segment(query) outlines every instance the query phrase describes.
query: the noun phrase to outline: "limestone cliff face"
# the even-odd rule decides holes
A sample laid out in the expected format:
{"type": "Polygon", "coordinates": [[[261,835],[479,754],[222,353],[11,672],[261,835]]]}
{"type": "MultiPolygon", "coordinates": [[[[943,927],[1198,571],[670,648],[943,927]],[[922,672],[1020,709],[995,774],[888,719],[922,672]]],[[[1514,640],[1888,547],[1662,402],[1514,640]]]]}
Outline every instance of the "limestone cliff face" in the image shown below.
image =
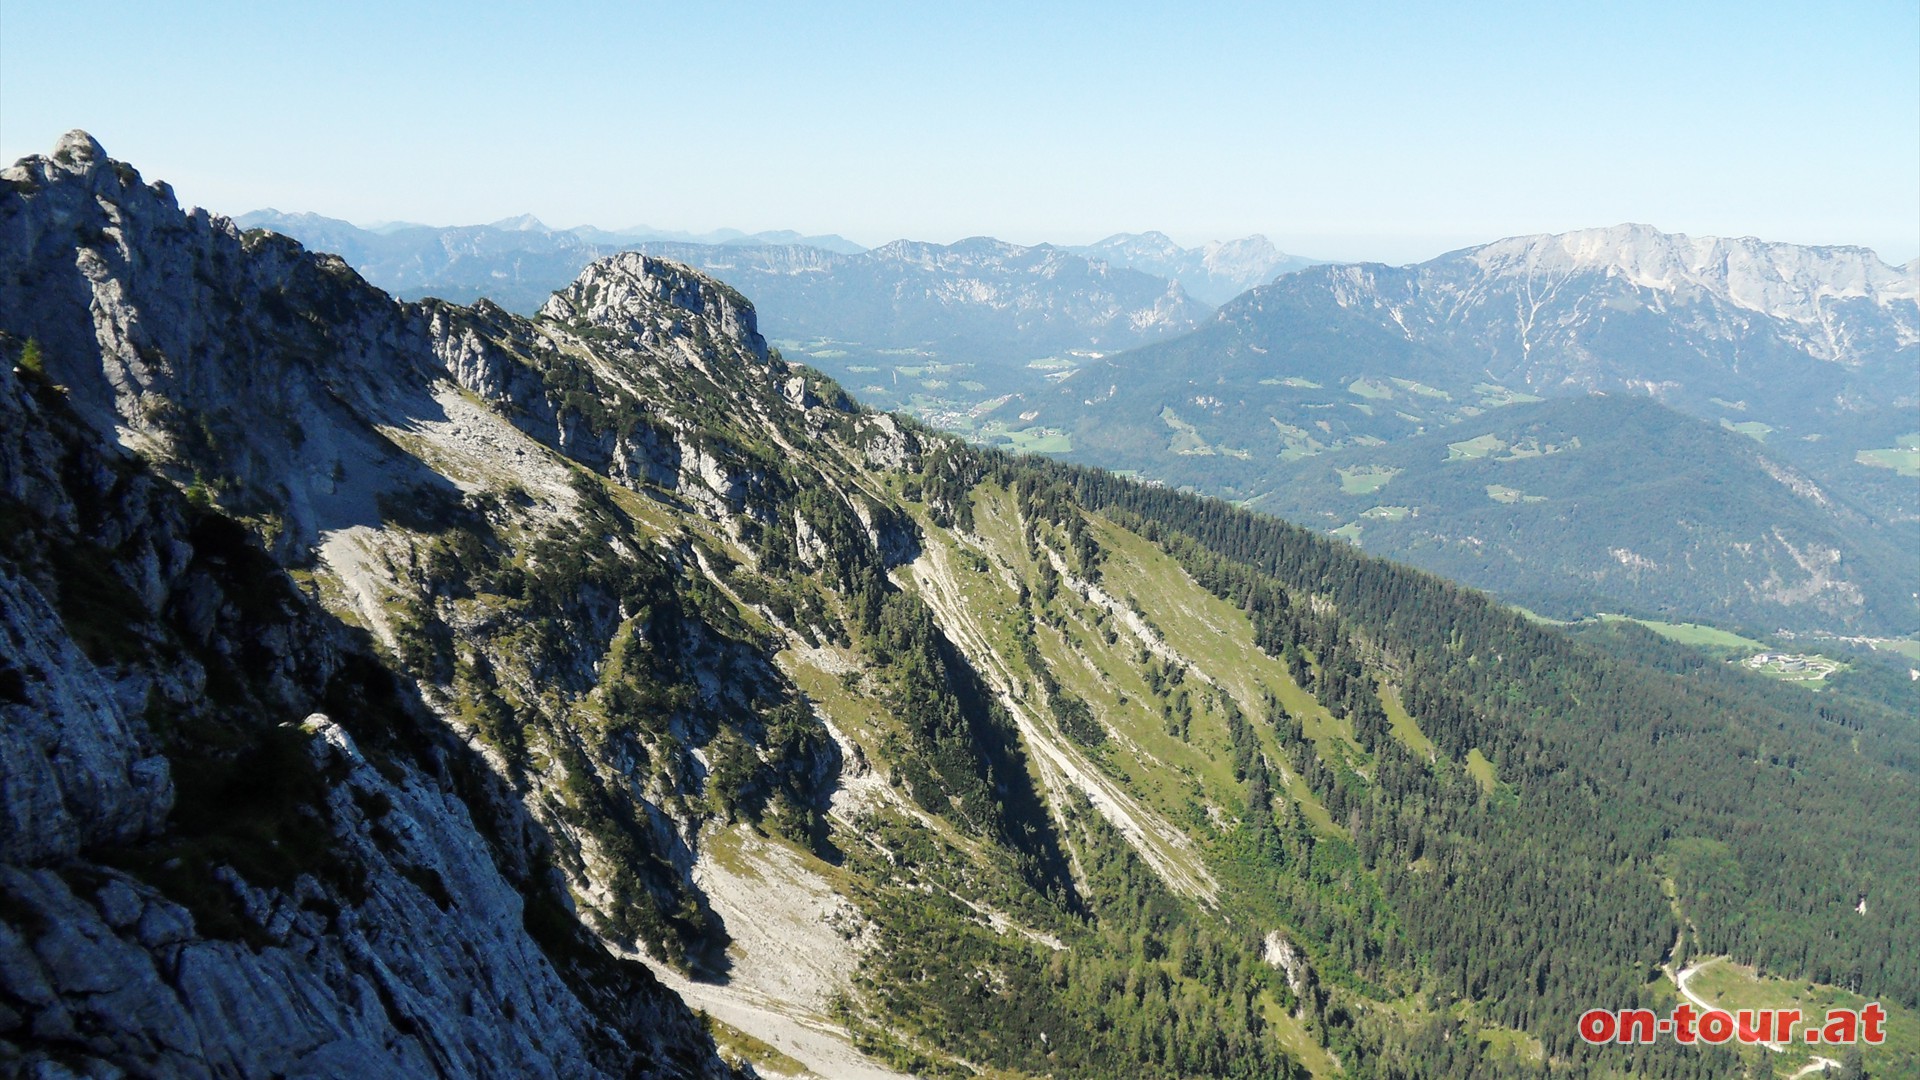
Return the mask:
{"type": "Polygon", "coordinates": [[[313,606],[240,525],[188,502],[134,458],[100,442],[48,378],[8,363],[0,372],[0,642],[0,1071],[55,1075],[282,1076],[717,1076],[727,1073],[688,1010],[638,965],[614,960],[573,920],[541,832],[470,751],[438,731],[428,712],[367,650],[357,634],[313,606]]]}
{"type": "Polygon", "coordinates": [[[569,287],[553,295],[542,309],[542,317],[563,322],[582,322],[620,336],[642,349],[655,349],[669,340],[683,345],[690,361],[712,353],[710,341],[725,340],[751,359],[765,363],[769,351],[757,328],[755,310],[739,293],[680,264],[629,251],[597,262],[569,287]]]}

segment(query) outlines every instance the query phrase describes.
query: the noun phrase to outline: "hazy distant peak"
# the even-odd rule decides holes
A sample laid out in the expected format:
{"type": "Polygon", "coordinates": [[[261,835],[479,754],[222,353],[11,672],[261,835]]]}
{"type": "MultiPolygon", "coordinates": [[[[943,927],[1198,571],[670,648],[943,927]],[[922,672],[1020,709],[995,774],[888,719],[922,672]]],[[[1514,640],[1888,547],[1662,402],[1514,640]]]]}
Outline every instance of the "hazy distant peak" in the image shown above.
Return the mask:
{"type": "Polygon", "coordinates": [[[488,223],[490,228],[506,231],[549,233],[553,231],[530,212],[488,223]]]}
{"type": "Polygon", "coordinates": [[[270,207],[252,211],[239,215],[233,219],[238,226],[244,229],[257,228],[268,228],[283,232],[283,227],[296,226],[311,228],[356,229],[351,222],[311,212],[283,212],[270,207]]]}
{"type": "Polygon", "coordinates": [[[1270,281],[1282,274],[1302,269],[1319,261],[1283,253],[1267,237],[1257,234],[1233,240],[1210,242],[1195,248],[1182,247],[1161,232],[1118,233],[1091,245],[1071,247],[1067,250],[1112,264],[1177,280],[1190,295],[1210,303],[1220,304],[1245,291],[1270,281]]]}
{"type": "Polygon", "coordinates": [[[1090,254],[1116,253],[1137,256],[1154,255],[1171,258],[1176,258],[1186,251],[1165,233],[1151,230],[1143,233],[1116,233],[1081,249],[1090,254]]]}
{"type": "Polygon", "coordinates": [[[1200,249],[1210,255],[1222,252],[1257,252],[1277,255],[1283,254],[1268,238],[1261,234],[1252,234],[1248,236],[1233,240],[1208,242],[1200,249]]]}
{"type": "Polygon", "coordinates": [[[404,230],[433,228],[423,223],[403,220],[373,222],[363,227],[365,231],[380,235],[386,235],[404,230]]]}
{"type": "Polygon", "coordinates": [[[1201,248],[1201,264],[1212,276],[1239,279],[1262,278],[1278,267],[1296,258],[1281,251],[1263,235],[1255,234],[1241,239],[1211,242],[1201,248]]]}
{"type": "Polygon", "coordinates": [[[938,265],[958,260],[975,259],[1004,260],[1037,250],[987,236],[975,236],[961,239],[950,244],[905,239],[895,240],[870,250],[869,254],[883,261],[918,263],[938,265]]]}

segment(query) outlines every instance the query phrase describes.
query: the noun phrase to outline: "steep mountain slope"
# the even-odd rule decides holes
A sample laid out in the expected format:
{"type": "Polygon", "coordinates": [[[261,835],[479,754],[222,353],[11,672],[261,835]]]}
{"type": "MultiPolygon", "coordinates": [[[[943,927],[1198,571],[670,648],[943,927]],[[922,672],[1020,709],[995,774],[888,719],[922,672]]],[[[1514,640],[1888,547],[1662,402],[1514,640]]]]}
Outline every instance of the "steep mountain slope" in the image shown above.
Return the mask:
{"type": "Polygon", "coordinates": [[[1262,234],[1229,241],[1208,243],[1198,248],[1182,248],[1161,232],[1153,231],[1137,234],[1118,233],[1088,246],[1070,246],[1067,250],[1117,266],[1138,270],[1177,281],[1188,294],[1206,303],[1221,305],[1250,288],[1267,283],[1281,275],[1322,262],[1280,251],[1262,234]]]}
{"type": "MultiPolygon", "coordinates": [[[[544,836],[482,760],[445,730],[357,632],[312,603],[242,525],[198,505],[80,421],[66,387],[48,379],[37,347],[0,333],[8,363],[0,367],[0,968],[0,1070],[12,1075],[472,1075],[693,1077],[730,1075],[692,1014],[640,965],[614,959],[576,922],[544,836]]],[[[0,224],[9,255],[6,322],[57,303],[20,289],[19,259],[48,253],[29,218],[78,210],[100,228],[95,196],[162,214],[187,245],[220,240],[203,217],[190,222],[84,137],[65,139],[55,158],[6,170],[0,224]]]]}
{"type": "Polygon", "coordinates": [[[1756,441],[1633,396],[1591,396],[1504,408],[1385,446],[1353,448],[1305,459],[1254,505],[1284,517],[1350,535],[1370,550],[1503,595],[1549,614],[1572,615],[1604,610],[1699,618],[1762,629],[1815,625],[1899,636],[1920,627],[1920,612],[1909,587],[1920,575],[1920,553],[1903,549],[1905,539],[1766,452],[1756,441]]]}
{"type": "Polygon", "coordinates": [[[689,1077],[730,1075],[691,1013],[642,966],[612,958],[575,922],[543,837],[482,761],[442,730],[355,633],[304,597],[239,524],[198,509],[128,456],[97,444],[46,381],[0,368],[0,511],[7,523],[0,562],[0,780],[6,815],[0,834],[0,1071],[22,1075],[472,1075],[689,1077]]]}
{"type": "MultiPolygon", "coordinates": [[[[769,350],[743,297],[685,266],[634,253],[596,262],[530,321],[493,307],[395,303],[331,258],[174,204],[79,135],[7,172],[0,215],[0,342],[41,394],[101,438],[137,449],[213,521],[237,521],[336,619],[359,625],[449,759],[472,761],[527,825],[522,853],[548,849],[582,923],[760,1044],[714,1029],[765,1063],[835,1075],[1321,1076],[1736,1075],[1734,1055],[1712,1049],[1584,1047],[1571,1022],[1591,1002],[1654,1003],[1649,974],[1678,941],[1911,1004],[1920,998],[1914,931],[1919,742],[1907,718],[1837,694],[1821,701],[1650,643],[1642,660],[1615,658],[1519,620],[1483,598],[1270,519],[1105,475],[999,455],[854,406],[835,385],[769,350]]],[[[215,847],[200,862],[262,889],[269,868],[215,847]]],[[[495,1025],[540,1053],[545,1032],[510,1016],[495,1025]]],[[[0,1042],[30,1047],[35,1036],[9,1020],[0,1042]]],[[[233,916],[240,930],[274,920],[248,907],[233,916]]],[[[389,936],[414,932],[404,912],[380,924],[389,936]]]]}

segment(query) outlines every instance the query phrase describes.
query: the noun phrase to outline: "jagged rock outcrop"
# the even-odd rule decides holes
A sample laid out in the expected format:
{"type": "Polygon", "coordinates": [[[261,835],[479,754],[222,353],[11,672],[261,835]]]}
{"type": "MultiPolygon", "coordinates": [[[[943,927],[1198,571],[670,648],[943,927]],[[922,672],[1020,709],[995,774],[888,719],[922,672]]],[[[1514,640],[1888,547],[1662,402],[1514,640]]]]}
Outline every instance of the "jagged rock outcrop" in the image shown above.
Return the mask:
{"type": "Polygon", "coordinates": [[[710,343],[720,338],[749,356],[764,361],[769,352],[758,330],[754,308],[737,292],[679,264],[631,251],[600,261],[567,288],[554,294],[542,308],[542,317],[562,322],[587,324],[619,336],[642,349],[656,349],[668,341],[682,342],[690,361],[696,362],[713,351],[710,343]]]}

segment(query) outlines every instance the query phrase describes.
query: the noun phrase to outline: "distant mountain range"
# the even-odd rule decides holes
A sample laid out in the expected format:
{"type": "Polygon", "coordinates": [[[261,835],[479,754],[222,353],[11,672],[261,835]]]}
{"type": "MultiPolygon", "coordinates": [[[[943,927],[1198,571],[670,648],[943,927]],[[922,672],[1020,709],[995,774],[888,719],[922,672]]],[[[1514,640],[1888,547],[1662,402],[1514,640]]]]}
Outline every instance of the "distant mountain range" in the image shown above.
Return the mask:
{"type": "MultiPolygon", "coordinates": [[[[1763,424],[1786,439],[1820,434],[1824,421],[1844,417],[1851,428],[1920,403],[1915,367],[1920,331],[1914,267],[1890,267],[1863,248],[1818,248],[1662,234],[1641,225],[1504,240],[1407,267],[1364,264],[1312,267],[1240,296],[1196,334],[1086,370],[1061,391],[1069,399],[1123,373],[1137,393],[1179,396],[1172,385],[1234,386],[1241,408],[1223,404],[1223,416],[1248,416],[1247,422],[1199,420],[1200,428],[1238,439],[1267,424],[1257,413],[1272,405],[1314,396],[1301,380],[1344,386],[1361,377],[1412,379],[1448,394],[1407,392],[1430,403],[1404,423],[1421,424],[1439,401],[1471,406],[1477,399],[1515,393],[1546,395],[1608,390],[1643,392],[1696,415],[1737,424],[1763,424]]],[[[1378,436],[1381,425],[1350,418],[1348,425],[1378,436]]]]}
{"type": "Polygon", "coordinates": [[[466,303],[485,297],[512,310],[531,313],[595,259],[651,241],[690,242],[713,244],[799,244],[847,254],[865,249],[838,235],[806,236],[787,230],[750,234],[728,228],[701,234],[638,227],[614,232],[589,226],[562,230],[549,227],[530,214],[482,225],[439,227],[399,222],[368,228],[322,215],[263,209],[238,216],[235,223],[245,229],[264,228],[292,237],[311,249],[339,254],[371,282],[406,299],[434,296],[466,303]]]}
{"type": "Polygon", "coordinates": [[[640,250],[683,262],[722,278],[754,298],[771,336],[874,350],[904,351],[966,361],[978,377],[995,369],[1023,369],[1031,359],[1074,350],[1112,352],[1189,330],[1213,313],[1210,306],[1189,298],[1177,283],[1045,245],[1027,247],[980,236],[945,245],[901,240],[858,254],[839,254],[802,246],[728,246],[647,243],[640,250]]]}
{"type": "Polygon", "coordinates": [[[1001,431],[1004,423],[982,429],[978,419],[1021,393],[1036,393],[1091,359],[1191,331],[1212,315],[1213,307],[1189,297],[1177,282],[1047,245],[1023,246],[979,236],[946,245],[901,240],[850,256],[802,246],[729,246],[647,243],[640,250],[697,267],[735,286],[754,299],[769,337],[789,355],[840,379],[875,407],[907,410],[938,426],[976,436],[1001,431]]]}
{"type": "MultiPolygon", "coordinates": [[[[767,337],[786,354],[838,378],[870,405],[907,410],[936,425],[1012,449],[1048,452],[1266,506],[1433,569],[1559,612],[1598,602],[1767,623],[1890,630],[1907,625],[1907,606],[1879,594],[1914,567],[1899,554],[1920,542],[1920,486],[1911,482],[1920,445],[1920,313],[1913,266],[1890,267],[1869,251],[1666,234],[1643,224],[1505,239],[1410,266],[1311,264],[1260,237],[1184,249],[1160,233],[1120,234],[1085,247],[1021,246],[983,237],[946,245],[898,241],[867,251],[841,238],[723,232],[698,239],[548,228],[529,216],[455,230],[400,226],[379,233],[318,216],[261,212],[239,219],[339,253],[373,282],[404,297],[488,298],[527,312],[599,254],[625,246],[690,265],[730,283],[755,301],[767,337]],[[1645,441],[1608,455],[1617,475],[1582,469],[1559,490],[1557,510],[1611,506],[1660,461],[1691,453],[1686,472],[1742,488],[1764,467],[1726,449],[1754,450],[1767,468],[1808,478],[1872,527],[1779,520],[1795,551],[1820,534],[1820,550],[1845,551],[1860,603],[1817,589],[1790,603],[1764,599],[1768,580],[1812,582],[1779,541],[1755,541],[1750,515],[1719,521],[1675,550],[1734,543],[1722,566],[1683,588],[1674,577],[1595,560],[1590,531],[1548,530],[1566,544],[1527,543],[1483,565],[1438,540],[1443,508],[1468,509],[1466,536],[1536,526],[1545,512],[1532,502],[1450,501],[1388,448],[1420,438],[1441,446],[1494,434],[1489,409],[1594,393],[1638,395],[1755,439],[1754,448],[1703,438],[1685,425],[1650,423],[1645,441]],[[1360,475],[1370,455],[1401,475],[1382,507],[1422,508],[1405,522],[1382,518],[1308,476],[1360,475]]],[[[1600,407],[1586,404],[1561,419],[1576,426],[1600,407]]]]}
{"type": "MultiPolygon", "coordinates": [[[[567,284],[590,259],[645,244],[816,248],[843,255],[861,254],[866,248],[837,234],[809,235],[786,229],[751,233],[726,228],[700,233],[640,226],[616,231],[587,226],[556,230],[529,213],[481,225],[438,227],[408,222],[388,222],[365,227],[313,213],[288,213],[269,208],[243,214],[234,219],[242,228],[267,228],[302,241],[308,247],[340,254],[373,283],[407,297],[433,295],[450,299],[489,298],[512,310],[533,311],[553,292],[567,284]]],[[[1322,262],[1282,252],[1261,234],[1185,249],[1158,231],[1116,234],[1091,245],[1061,245],[1065,252],[1178,282],[1188,295],[1212,307],[1278,276],[1322,262]]],[[[977,245],[979,237],[951,246],[977,245]]]]}
{"type": "Polygon", "coordinates": [[[241,227],[271,229],[312,248],[339,254],[372,283],[408,300],[432,296],[464,303],[486,297],[516,312],[533,312],[593,260],[619,250],[642,250],[710,272],[753,296],[769,337],[790,353],[859,389],[875,405],[908,409],[942,426],[961,428],[981,404],[1038,389],[1092,358],[1193,330],[1214,312],[1160,273],[1128,267],[1122,257],[1166,266],[1216,286],[1235,274],[1265,280],[1287,259],[1261,237],[1189,251],[1149,233],[1133,246],[1103,240],[1105,259],[1050,245],[1021,246],[981,236],[946,245],[901,240],[868,251],[839,236],[803,236],[790,232],[744,234],[730,230],[701,235],[549,228],[530,216],[465,227],[386,226],[376,231],[318,215],[257,211],[235,219],[241,227]]]}
{"type": "MultiPolygon", "coordinates": [[[[1804,472],[1870,516],[1909,537],[1919,517],[1910,448],[1920,429],[1920,314],[1913,266],[1890,267],[1869,251],[1680,236],[1629,224],[1609,229],[1507,239],[1404,268],[1370,264],[1312,267],[1249,291],[1194,333],[1088,364],[1053,388],[1007,405],[1024,419],[1003,437],[1014,446],[1044,436],[1076,458],[1222,494],[1305,508],[1288,494],[1303,460],[1338,450],[1349,468],[1370,453],[1389,454],[1382,447],[1447,428],[1446,443],[1473,439],[1486,411],[1538,399],[1604,393],[1641,395],[1765,443],[1765,459],[1804,472]]],[[[1575,565],[1578,555],[1529,549],[1554,566],[1575,565]]],[[[1624,490],[1635,475],[1624,459],[1616,481],[1624,490]]],[[[1671,459],[1679,445],[1646,448],[1671,459]]],[[[1418,491],[1387,502],[1419,502],[1418,491]]],[[[1405,557],[1441,569],[1410,549],[1405,557]]]]}
{"type": "Polygon", "coordinates": [[[1224,242],[1211,242],[1196,248],[1181,247],[1160,231],[1133,234],[1119,233],[1090,245],[1068,247],[1071,252],[1175,280],[1193,297],[1217,306],[1251,288],[1273,281],[1276,277],[1323,262],[1279,251],[1265,236],[1257,235],[1224,242]]]}
{"type": "Polygon", "coordinates": [[[1194,330],[1223,300],[1316,262],[1281,252],[1262,235],[1185,249],[1160,232],[1118,234],[1087,246],[1017,245],[982,236],[944,244],[900,240],[869,250],[837,235],[722,230],[701,234],[638,228],[614,232],[587,226],[557,231],[528,214],[483,225],[438,228],[399,222],[368,228],[313,214],[260,210],[235,219],[242,228],[266,228],[292,237],[312,249],[339,254],[372,283],[405,299],[492,300],[513,311],[531,314],[594,259],[622,250],[640,250],[695,266],[733,284],[756,300],[768,336],[793,355],[856,387],[863,399],[880,407],[905,409],[937,425],[982,438],[1006,434],[1007,421],[986,415],[1010,395],[1037,392],[1092,359],[1194,330]]]}

